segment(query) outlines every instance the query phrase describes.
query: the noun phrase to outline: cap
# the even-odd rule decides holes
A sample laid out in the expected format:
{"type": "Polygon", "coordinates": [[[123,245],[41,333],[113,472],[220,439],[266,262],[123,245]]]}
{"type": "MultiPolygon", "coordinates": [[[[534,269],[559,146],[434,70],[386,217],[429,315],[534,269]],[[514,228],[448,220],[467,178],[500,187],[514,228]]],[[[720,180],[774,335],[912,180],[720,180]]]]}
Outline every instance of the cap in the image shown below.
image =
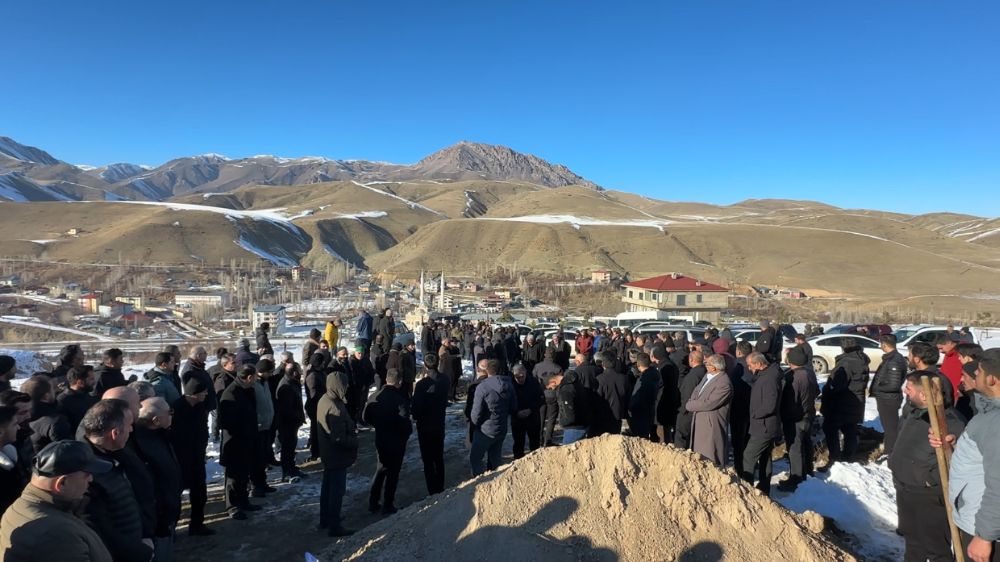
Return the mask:
{"type": "Polygon", "coordinates": [[[357,352],[364,353],[365,349],[366,348],[362,345],[356,345],[353,349],[357,352]]]}
{"type": "Polygon", "coordinates": [[[973,360],[963,365],[963,369],[964,373],[974,378],[978,369],[979,365],[979,360],[973,360]]]}
{"type": "Polygon", "coordinates": [[[15,359],[13,357],[6,355],[0,355],[0,374],[5,374],[13,368],[15,367],[16,363],[15,359]]]}
{"type": "Polygon", "coordinates": [[[33,461],[34,472],[39,475],[49,477],[55,477],[83,471],[94,474],[105,473],[113,468],[113,463],[97,458],[94,454],[90,446],[80,441],[66,440],[60,440],[49,444],[40,451],[33,461]]]}

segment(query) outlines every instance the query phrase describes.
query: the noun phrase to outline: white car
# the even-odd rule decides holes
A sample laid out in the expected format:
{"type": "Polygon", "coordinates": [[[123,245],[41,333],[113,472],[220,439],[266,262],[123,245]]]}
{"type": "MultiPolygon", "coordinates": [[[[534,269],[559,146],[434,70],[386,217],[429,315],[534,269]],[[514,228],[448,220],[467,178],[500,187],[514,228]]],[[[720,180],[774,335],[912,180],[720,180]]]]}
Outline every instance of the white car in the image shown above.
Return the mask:
{"type": "Polygon", "coordinates": [[[902,326],[893,333],[897,339],[897,351],[905,356],[908,354],[908,347],[913,343],[918,342],[923,342],[928,343],[933,346],[938,335],[947,333],[947,326],[933,325],[910,325],[902,326]]]}
{"type": "Polygon", "coordinates": [[[869,367],[871,374],[875,372],[881,363],[883,354],[878,341],[859,335],[837,334],[825,334],[810,338],[806,341],[811,345],[813,353],[813,368],[817,375],[826,374],[835,366],[836,357],[842,353],[841,340],[845,338],[852,338],[870,360],[869,367]]]}

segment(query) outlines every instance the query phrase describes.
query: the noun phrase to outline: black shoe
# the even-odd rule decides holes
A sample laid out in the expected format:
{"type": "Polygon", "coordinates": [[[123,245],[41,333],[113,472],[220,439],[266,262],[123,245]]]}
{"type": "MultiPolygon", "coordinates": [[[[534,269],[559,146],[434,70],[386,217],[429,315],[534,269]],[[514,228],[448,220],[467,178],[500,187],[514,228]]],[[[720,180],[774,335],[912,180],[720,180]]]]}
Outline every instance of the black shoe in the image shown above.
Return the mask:
{"type": "Polygon", "coordinates": [[[832,462],[828,462],[828,463],[822,466],[818,467],[815,468],[815,471],[821,473],[828,473],[831,467],[834,463],[832,462]]]}
{"type": "Polygon", "coordinates": [[[305,479],[307,475],[303,472],[297,467],[290,471],[290,476],[297,477],[301,479],[305,479]]]}
{"type": "Polygon", "coordinates": [[[188,534],[190,536],[212,536],[216,534],[216,532],[204,525],[193,525],[189,527],[188,534]]]}
{"type": "Polygon", "coordinates": [[[279,467],[280,465],[280,461],[274,458],[272,458],[268,461],[268,465],[272,466],[273,467],[279,467]]]}
{"type": "Polygon", "coordinates": [[[252,512],[255,511],[259,511],[263,509],[260,505],[250,504],[249,503],[242,507],[243,511],[248,511],[252,512]]]}
{"type": "Polygon", "coordinates": [[[345,537],[354,534],[354,530],[347,529],[341,526],[339,526],[329,530],[327,534],[330,537],[345,537]]]}
{"type": "Polygon", "coordinates": [[[381,513],[384,515],[390,515],[394,514],[398,512],[398,510],[395,506],[391,505],[387,505],[382,508],[381,513]]]}
{"type": "Polygon", "coordinates": [[[239,509],[229,510],[229,518],[236,520],[246,520],[248,517],[244,511],[239,509]]]}
{"type": "Polygon", "coordinates": [[[780,481],[777,485],[777,489],[784,492],[794,492],[802,480],[796,477],[788,477],[790,478],[780,481]]]}
{"type": "Polygon", "coordinates": [[[376,513],[381,509],[381,505],[377,502],[370,502],[369,505],[369,511],[372,513],[376,513]]]}
{"type": "Polygon", "coordinates": [[[266,493],[265,489],[261,488],[254,488],[251,493],[251,496],[255,498],[262,498],[266,497],[266,493]]]}

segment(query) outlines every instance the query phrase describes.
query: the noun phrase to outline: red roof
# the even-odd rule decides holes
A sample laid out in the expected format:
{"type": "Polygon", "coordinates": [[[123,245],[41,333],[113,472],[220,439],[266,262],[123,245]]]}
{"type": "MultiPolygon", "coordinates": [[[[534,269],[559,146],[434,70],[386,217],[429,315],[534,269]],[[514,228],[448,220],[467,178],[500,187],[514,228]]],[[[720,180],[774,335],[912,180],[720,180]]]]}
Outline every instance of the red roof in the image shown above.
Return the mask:
{"type": "Polygon", "coordinates": [[[725,292],[729,290],[720,286],[677,274],[676,278],[670,274],[650,278],[626,283],[623,286],[645,289],[655,291],[674,291],[697,292],[725,292]]]}

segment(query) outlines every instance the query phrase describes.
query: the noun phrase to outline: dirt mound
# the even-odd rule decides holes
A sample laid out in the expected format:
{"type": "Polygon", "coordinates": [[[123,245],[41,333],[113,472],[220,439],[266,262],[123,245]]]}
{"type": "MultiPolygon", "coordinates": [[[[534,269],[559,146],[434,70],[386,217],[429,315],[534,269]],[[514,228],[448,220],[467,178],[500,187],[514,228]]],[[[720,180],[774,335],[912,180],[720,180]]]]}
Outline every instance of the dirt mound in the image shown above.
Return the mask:
{"type": "Polygon", "coordinates": [[[744,484],[731,472],[721,472],[695,455],[635,438],[606,436],[563,447],[547,448],[433,498],[418,503],[330,547],[320,560],[439,560],[462,559],[493,560],[657,560],[755,560],[848,561],[854,558],[808,528],[805,522],[744,484]]]}

